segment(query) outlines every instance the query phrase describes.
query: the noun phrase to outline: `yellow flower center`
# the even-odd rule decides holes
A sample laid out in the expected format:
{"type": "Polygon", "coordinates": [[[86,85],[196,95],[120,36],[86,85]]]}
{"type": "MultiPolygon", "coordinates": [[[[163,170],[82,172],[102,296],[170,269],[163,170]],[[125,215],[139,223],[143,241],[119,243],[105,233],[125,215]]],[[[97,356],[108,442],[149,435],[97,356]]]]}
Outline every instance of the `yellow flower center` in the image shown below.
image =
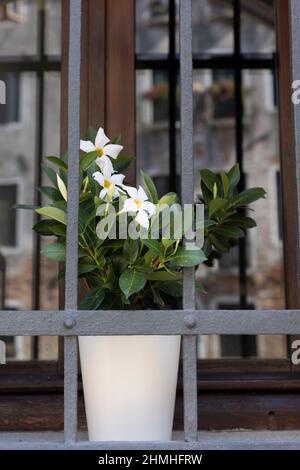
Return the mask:
{"type": "Polygon", "coordinates": [[[104,182],[104,187],[108,189],[110,188],[111,184],[109,180],[105,179],[104,182]]]}
{"type": "Polygon", "coordinates": [[[101,157],[105,155],[105,152],[103,148],[97,148],[97,150],[99,157],[101,157]]]}
{"type": "Polygon", "coordinates": [[[135,199],[134,202],[139,209],[141,208],[142,204],[142,203],[139,199],[135,199]]]}

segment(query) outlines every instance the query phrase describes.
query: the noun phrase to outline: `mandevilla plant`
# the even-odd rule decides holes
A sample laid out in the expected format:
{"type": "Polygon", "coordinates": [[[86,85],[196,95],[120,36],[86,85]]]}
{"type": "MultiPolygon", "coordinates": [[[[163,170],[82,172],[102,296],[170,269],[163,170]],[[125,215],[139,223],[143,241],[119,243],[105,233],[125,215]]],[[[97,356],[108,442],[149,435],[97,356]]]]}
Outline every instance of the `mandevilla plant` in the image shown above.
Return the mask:
{"type": "MultiPolygon", "coordinates": [[[[156,305],[163,308],[171,303],[172,298],[182,296],[182,268],[198,266],[203,263],[211,265],[213,258],[229,250],[232,245],[245,235],[246,230],[256,226],[255,221],[244,215],[244,210],[247,205],[266,195],[262,188],[254,188],[239,192],[238,187],[240,176],[239,166],[235,165],[228,173],[222,172],[218,174],[205,170],[200,171],[202,195],[200,199],[204,206],[204,244],[201,250],[197,245],[191,249],[183,244],[182,238],[176,238],[176,232],[172,224],[169,237],[165,237],[160,215],[166,206],[172,209],[178,207],[179,197],[174,193],[169,193],[159,198],[155,185],[149,176],[141,172],[142,186],[135,188],[124,184],[125,177],[122,173],[131,163],[134,158],[120,155],[123,148],[118,139],[111,143],[101,127],[97,132],[90,128],[85,139],[80,142],[80,147],[83,152],[80,161],[80,195],[79,206],[78,275],[86,282],[87,292],[80,305],[81,309],[93,309],[150,308],[156,305]],[[122,238],[118,235],[114,240],[108,235],[120,225],[121,219],[126,214],[129,223],[135,227],[137,236],[133,238],[122,238]],[[155,239],[144,237],[153,230],[154,222],[158,228],[155,239]]],[[[44,218],[33,227],[38,234],[48,237],[57,237],[55,241],[45,246],[42,253],[49,258],[57,262],[64,262],[66,256],[67,184],[68,155],[62,157],[50,156],[45,158],[59,169],[56,173],[49,165],[41,165],[52,185],[39,187],[39,191],[51,201],[48,205],[39,208],[23,205],[18,207],[33,209],[44,218]]],[[[64,268],[60,273],[60,277],[64,277],[64,268]]]]}

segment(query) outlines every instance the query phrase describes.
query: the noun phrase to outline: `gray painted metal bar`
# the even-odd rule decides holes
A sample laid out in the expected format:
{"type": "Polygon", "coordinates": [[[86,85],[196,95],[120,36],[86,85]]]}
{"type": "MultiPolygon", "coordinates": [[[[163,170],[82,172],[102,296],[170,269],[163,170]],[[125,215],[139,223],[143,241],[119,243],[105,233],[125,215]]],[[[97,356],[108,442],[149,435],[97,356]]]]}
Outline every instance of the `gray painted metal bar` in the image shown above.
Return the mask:
{"type": "MultiPolygon", "coordinates": [[[[181,180],[182,204],[194,204],[194,170],[193,147],[193,74],[192,51],[192,13],[191,0],[185,0],[179,2],[180,8],[180,85],[181,107],[181,180]]],[[[184,428],[186,441],[196,441],[198,424],[197,421],[197,336],[183,336],[182,342],[183,350],[183,378],[184,400],[184,428]]],[[[183,309],[195,309],[195,272],[194,268],[185,268],[183,276],[183,309]]]]}
{"type": "MultiPolygon", "coordinates": [[[[299,40],[300,32],[300,4],[299,0],[289,0],[290,28],[290,42],[291,52],[290,50],[291,58],[291,73],[292,81],[300,80],[300,44],[299,40]]],[[[293,108],[294,141],[295,149],[294,153],[296,162],[297,199],[298,215],[298,240],[296,241],[298,245],[294,249],[298,264],[300,261],[300,240],[299,236],[300,232],[300,105],[294,105],[293,108]]],[[[299,276],[295,281],[299,285],[300,281],[299,276]]]]}
{"type": "Polygon", "coordinates": [[[156,442],[89,442],[85,440],[80,440],[75,443],[65,444],[61,438],[60,433],[46,433],[41,434],[35,433],[16,433],[12,438],[12,433],[4,433],[4,435],[0,435],[0,450],[38,450],[42,449],[61,450],[96,450],[100,451],[117,450],[195,450],[201,451],[208,450],[300,450],[300,443],[297,432],[278,432],[274,431],[264,432],[246,432],[229,431],[225,432],[199,432],[200,442],[186,442],[179,440],[180,436],[175,440],[164,442],[160,441],[156,442]],[[275,435],[274,439],[271,435],[275,435]]]}
{"type": "MultiPolygon", "coordinates": [[[[79,201],[79,153],[80,131],[80,76],[81,54],[81,0],[72,0],[70,3],[70,19],[68,81],[68,148],[69,152],[68,161],[68,190],[67,213],[66,278],[65,301],[65,309],[71,312],[77,310],[78,272],[78,223],[79,201]]],[[[76,440],[77,428],[77,387],[78,365],[77,340],[76,336],[71,336],[64,339],[64,420],[65,442],[73,442],[76,440]]],[[[72,312],[71,316],[66,324],[73,325],[72,312]]]]}
{"type": "Polygon", "coordinates": [[[189,336],[201,334],[205,335],[220,334],[232,335],[279,334],[287,335],[291,334],[300,335],[300,310],[267,310],[263,311],[255,310],[236,311],[230,310],[195,310],[167,310],[162,312],[157,310],[138,311],[82,311],[71,313],[63,311],[0,311],[0,334],[4,336],[23,335],[21,336],[36,335],[60,336],[89,335],[183,335],[189,336]]]}

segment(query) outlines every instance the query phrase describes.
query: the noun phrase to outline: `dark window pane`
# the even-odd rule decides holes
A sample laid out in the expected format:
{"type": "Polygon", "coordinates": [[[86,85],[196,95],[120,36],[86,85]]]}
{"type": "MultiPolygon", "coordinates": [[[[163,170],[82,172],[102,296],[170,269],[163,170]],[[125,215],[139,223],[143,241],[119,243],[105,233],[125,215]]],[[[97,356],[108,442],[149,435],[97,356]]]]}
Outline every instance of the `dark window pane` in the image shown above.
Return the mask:
{"type": "Polygon", "coordinates": [[[0,74],[0,80],[5,83],[6,95],[6,104],[0,105],[0,124],[3,125],[11,123],[19,122],[20,93],[20,75],[17,73],[6,73],[4,74],[0,74]]]}
{"type": "Polygon", "coordinates": [[[17,185],[5,185],[0,187],[0,246],[11,247],[16,246],[16,218],[15,211],[13,208],[17,201],[17,185]]]}

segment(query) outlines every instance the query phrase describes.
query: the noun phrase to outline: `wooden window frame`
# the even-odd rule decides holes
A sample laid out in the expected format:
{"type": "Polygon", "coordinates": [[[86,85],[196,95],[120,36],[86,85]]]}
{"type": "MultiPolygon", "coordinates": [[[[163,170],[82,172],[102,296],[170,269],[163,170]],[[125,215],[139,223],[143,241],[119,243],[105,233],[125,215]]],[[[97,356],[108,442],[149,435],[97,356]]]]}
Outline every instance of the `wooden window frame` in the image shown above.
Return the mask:
{"type": "MultiPolygon", "coordinates": [[[[134,0],[83,0],[82,88],[82,103],[81,124],[82,134],[89,125],[96,127],[101,123],[110,135],[121,133],[126,152],[133,154],[135,149],[135,17],[134,0]],[[126,83],[126,93],[122,92],[126,83]]],[[[300,417],[295,411],[300,404],[300,368],[292,367],[289,359],[273,360],[235,360],[219,359],[215,360],[200,360],[198,364],[198,415],[201,429],[232,429],[237,428],[260,429],[300,429],[300,417]]],[[[0,390],[0,431],[23,430],[58,430],[63,428],[63,371],[62,350],[60,346],[59,361],[38,361],[26,363],[18,362],[11,364],[1,371],[0,390]],[[49,405],[52,411],[49,415],[49,405]]],[[[281,163],[283,191],[283,217],[286,294],[287,308],[299,308],[299,293],[300,265],[290,248],[298,238],[296,189],[292,109],[290,96],[291,90],[288,2],[276,0],[276,21],[278,52],[278,91],[280,114],[281,163]]],[[[68,2],[62,2],[62,59],[61,146],[63,152],[67,147],[67,78],[68,38],[68,2]]],[[[175,429],[183,429],[183,417],[182,374],[180,370],[175,416],[175,429]]],[[[80,384],[79,415],[79,428],[86,428],[82,392],[80,384]]],[[[134,182],[134,167],[128,177],[134,182]]],[[[63,306],[63,297],[59,301],[63,306]]]]}

